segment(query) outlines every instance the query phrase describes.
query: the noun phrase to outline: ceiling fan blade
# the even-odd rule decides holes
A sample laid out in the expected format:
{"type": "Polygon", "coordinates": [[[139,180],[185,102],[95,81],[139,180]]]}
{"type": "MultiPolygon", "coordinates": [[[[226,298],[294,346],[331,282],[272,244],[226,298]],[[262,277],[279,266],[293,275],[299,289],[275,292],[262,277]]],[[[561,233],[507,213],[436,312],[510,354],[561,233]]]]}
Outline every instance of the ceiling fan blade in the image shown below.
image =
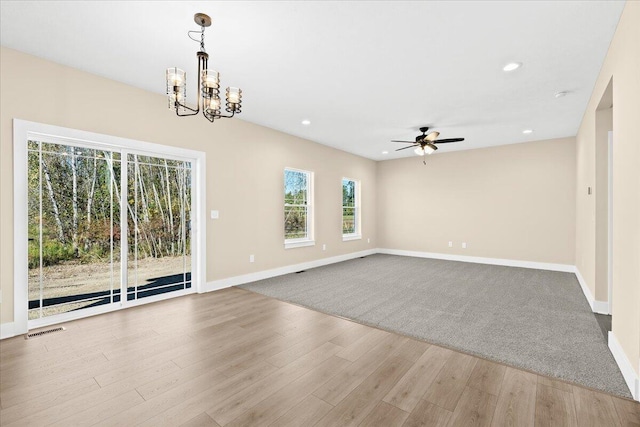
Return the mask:
{"type": "Polygon", "coordinates": [[[437,144],[444,143],[448,143],[464,141],[464,138],[452,138],[450,139],[445,139],[433,141],[433,143],[437,144]]]}
{"type": "Polygon", "coordinates": [[[414,147],[419,146],[419,144],[415,144],[414,142],[414,145],[408,146],[398,149],[394,150],[396,151],[399,151],[414,147]]]}
{"type": "Polygon", "coordinates": [[[436,131],[430,133],[423,139],[429,141],[433,141],[438,137],[440,133],[436,131]]]}
{"type": "Polygon", "coordinates": [[[408,141],[394,140],[390,141],[392,142],[407,143],[415,144],[417,142],[413,141],[408,141]]]}

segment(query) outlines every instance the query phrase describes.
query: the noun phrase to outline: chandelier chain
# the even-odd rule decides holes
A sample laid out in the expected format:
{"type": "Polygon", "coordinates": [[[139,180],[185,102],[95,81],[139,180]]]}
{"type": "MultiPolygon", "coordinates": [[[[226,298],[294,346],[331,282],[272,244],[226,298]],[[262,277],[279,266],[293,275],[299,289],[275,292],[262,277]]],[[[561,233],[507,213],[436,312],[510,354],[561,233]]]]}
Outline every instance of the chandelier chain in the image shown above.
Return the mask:
{"type": "Polygon", "coordinates": [[[204,42],[204,35],[205,27],[201,25],[201,29],[200,31],[196,31],[194,30],[188,31],[188,37],[192,40],[200,43],[200,51],[202,52],[206,52],[204,42]],[[199,33],[200,35],[200,40],[198,40],[192,36],[192,33],[199,33]]]}

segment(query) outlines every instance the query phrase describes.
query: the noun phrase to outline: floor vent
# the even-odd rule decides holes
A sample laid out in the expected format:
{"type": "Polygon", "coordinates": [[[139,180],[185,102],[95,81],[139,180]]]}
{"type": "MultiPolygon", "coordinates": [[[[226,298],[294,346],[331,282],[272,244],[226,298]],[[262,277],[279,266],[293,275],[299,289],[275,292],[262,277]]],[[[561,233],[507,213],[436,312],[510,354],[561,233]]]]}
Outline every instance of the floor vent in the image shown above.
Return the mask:
{"type": "Polygon", "coordinates": [[[55,328],[41,331],[27,334],[25,335],[25,339],[28,339],[33,338],[52,333],[62,331],[66,330],[65,329],[64,327],[57,327],[59,328],[55,328]]]}

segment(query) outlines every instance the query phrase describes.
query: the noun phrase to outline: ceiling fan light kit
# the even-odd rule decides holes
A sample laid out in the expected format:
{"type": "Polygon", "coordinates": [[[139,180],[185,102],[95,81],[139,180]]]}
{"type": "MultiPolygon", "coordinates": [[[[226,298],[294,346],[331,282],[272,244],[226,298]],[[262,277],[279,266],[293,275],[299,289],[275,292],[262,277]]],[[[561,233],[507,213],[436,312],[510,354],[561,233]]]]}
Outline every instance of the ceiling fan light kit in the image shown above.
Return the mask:
{"type": "Polygon", "coordinates": [[[220,87],[220,76],[218,71],[208,68],[208,55],[205,50],[204,35],[205,28],[211,26],[211,18],[203,13],[194,14],[194,22],[201,27],[200,31],[189,31],[188,35],[192,40],[200,43],[200,50],[196,53],[198,64],[198,82],[196,107],[192,108],[186,105],[186,74],[184,70],[176,67],[166,69],[167,95],[170,109],[175,109],[176,114],[181,117],[197,115],[201,109],[205,118],[211,122],[220,118],[229,118],[241,113],[242,91],[236,87],[227,87],[225,93],[225,110],[229,115],[222,114],[221,110],[220,87]],[[194,39],[191,33],[200,33],[200,40],[194,39]]]}
{"type": "Polygon", "coordinates": [[[436,151],[438,148],[437,146],[431,143],[427,143],[423,148],[423,149],[427,155],[429,155],[436,151]]]}

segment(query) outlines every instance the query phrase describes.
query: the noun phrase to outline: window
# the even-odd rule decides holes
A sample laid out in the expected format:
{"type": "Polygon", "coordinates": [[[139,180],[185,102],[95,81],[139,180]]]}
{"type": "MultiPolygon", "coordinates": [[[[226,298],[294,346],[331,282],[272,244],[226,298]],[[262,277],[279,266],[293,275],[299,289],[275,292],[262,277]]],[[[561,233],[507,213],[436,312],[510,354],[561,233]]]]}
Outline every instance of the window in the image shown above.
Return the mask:
{"type": "Polygon", "coordinates": [[[313,176],[312,172],[286,168],[284,172],[284,222],[285,248],[290,248],[314,245],[313,236],[312,183],[313,176]]]}
{"type": "Polygon", "coordinates": [[[342,226],[343,240],[353,240],[361,238],[360,213],[360,185],[359,181],[352,180],[347,178],[343,178],[342,183],[342,226]]]}

